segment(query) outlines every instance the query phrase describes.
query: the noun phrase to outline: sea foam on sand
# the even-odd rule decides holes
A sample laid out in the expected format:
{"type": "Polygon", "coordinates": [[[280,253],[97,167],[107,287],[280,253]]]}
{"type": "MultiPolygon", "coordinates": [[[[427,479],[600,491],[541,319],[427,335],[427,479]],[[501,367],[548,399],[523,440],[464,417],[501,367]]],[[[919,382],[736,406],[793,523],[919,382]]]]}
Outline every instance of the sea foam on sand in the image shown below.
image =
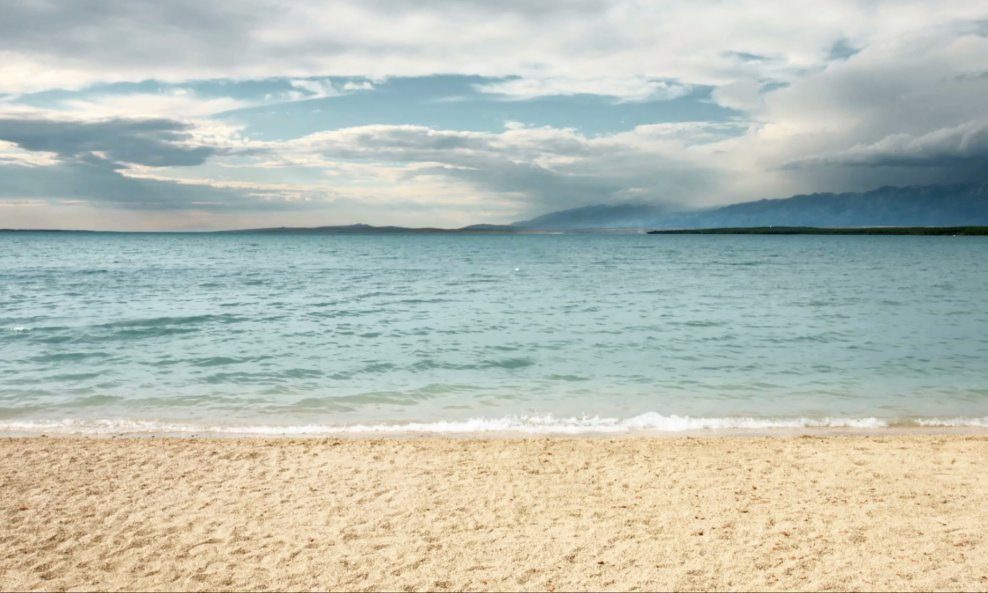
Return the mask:
{"type": "Polygon", "coordinates": [[[82,435],[133,434],[203,435],[310,436],[400,434],[462,435],[500,433],[527,435],[574,435],[652,433],[669,433],[697,431],[764,430],[814,428],[879,429],[894,427],[958,428],[988,428],[988,417],[885,418],[869,417],[792,417],[695,417],[646,413],[625,419],[594,416],[573,417],[539,416],[508,416],[497,418],[476,418],[458,421],[445,421],[363,424],[225,424],[122,419],[0,421],[0,434],[71,434],[82,435]]]}

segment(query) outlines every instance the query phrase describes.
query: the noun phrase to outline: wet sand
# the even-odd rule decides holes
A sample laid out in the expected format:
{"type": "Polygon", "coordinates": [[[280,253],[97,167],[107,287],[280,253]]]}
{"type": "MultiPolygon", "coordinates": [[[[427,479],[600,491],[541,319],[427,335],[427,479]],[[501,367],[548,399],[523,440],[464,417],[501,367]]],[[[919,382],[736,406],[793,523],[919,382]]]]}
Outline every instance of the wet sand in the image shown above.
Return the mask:
{"type": "Polygon", "coordinates": [[[0,589],[224,590],[237,589],[537,590],[608,589],[988,590],[988,436],[886,435],[695,438],[375,439],[8,438],[0,440],[0,589]]]}

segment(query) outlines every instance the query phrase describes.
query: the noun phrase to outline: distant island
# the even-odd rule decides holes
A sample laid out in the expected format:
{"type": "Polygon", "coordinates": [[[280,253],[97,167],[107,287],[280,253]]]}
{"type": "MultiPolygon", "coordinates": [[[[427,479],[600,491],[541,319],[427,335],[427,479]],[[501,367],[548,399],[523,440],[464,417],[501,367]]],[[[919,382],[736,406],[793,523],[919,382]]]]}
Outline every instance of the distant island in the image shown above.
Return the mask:
{"type": "Polygon", "coordinates": [[[872,227],[850,228],[794,227],[736,227],[696,229],[651,230],[647,234],[720,234],[785,235],[906,235],[929,236],[988,236],[988,226],[967,226],[963,227],[872,227]]]}

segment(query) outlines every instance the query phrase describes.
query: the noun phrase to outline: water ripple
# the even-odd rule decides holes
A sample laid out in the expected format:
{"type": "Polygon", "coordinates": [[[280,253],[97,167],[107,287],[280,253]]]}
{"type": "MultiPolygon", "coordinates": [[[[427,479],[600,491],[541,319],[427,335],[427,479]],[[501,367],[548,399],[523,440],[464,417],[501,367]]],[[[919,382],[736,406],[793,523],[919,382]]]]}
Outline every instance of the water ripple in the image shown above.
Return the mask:
{"type": "Polygon", "coordinates": [[[364,423],[463,422],[472,417],[632,417],[652,411],[693,418],[833,416],[837,417],[984,418],[988,413],[984,360],[988,360],[987,242],[979,238],[914,240],[893,237],[801,238],[730,238],[622,236],[440,236],[100,235],[0,235],[0,416],[30,422],[124,418],[137,421],[190,421],[296,422],[340,426],[364,423]]]}

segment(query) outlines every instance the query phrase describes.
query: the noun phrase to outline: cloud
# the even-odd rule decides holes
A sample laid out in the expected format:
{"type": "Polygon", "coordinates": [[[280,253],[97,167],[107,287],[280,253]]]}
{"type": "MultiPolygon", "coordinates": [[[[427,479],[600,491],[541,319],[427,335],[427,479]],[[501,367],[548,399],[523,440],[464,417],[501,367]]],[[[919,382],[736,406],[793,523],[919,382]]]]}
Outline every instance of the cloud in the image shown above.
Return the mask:
{"type": "MultiPolygon", "coordinates": [[[[980,29],[964,22],[935,27],[877,45],[869,45],[781,87],[732,95],[734,105],[744,104],[751,129],[743,136],[727,139],[708,147],[721,155],[720,164],[738,171],[743,184],[760,175],[762,180],[751,187],[766,196],[813,191],[860,191],[883,185],[950,183],[980,183],[986,180],[985,124],[988,120],[988,78],[976,76],[988,61],[988,36],[980,29]]],[[[725,87],[714,92],[728,94],[736,89],[725,87]]]]}
{"type": "Polygon", "coordinates": [[[206,184],[197,184],[129,177],[114,170],[84,162],[74,162],[42,167],[25,167],[0,164],[0,173],[5,181],[0,187],[0,201],[15,200],[56,204],[70,202],[81,202],[134,210],[153,211],[199,211],[212,212],[282,210],[293,206],[277,194],[217,187],[206,184]]]}
{"type": "Polygon", "coordinates": [[[889,135],[877,142],[866,145],[857,145],[845,150],[831,154],[809,157],[796,162],[802,167],[817,164],[837,164],[855,166],[896,167],[907,166],[936,167],[953,165],[959,162],[980,161],[986,165],[984,170],[988,172],[988,121],[974,121],[953,127],[939,129],[925,134],[915,135],[902,133],[889,135]]]}
{"type": "Polygon", "coordinates": [[[98,0],[86,2],[54,1],[13,3],[5,8],[0,27],[3,50],[0,60],[0,93],[21,93],[50,88],[77,88],[95,83],[152,79],[175,82],[222,78],[248,79],[341,76],[379,77],[460,74],[517,79],[490,87],[489,91],[522,97],[589,92],[632,100],[675,93],[678,86],[723,85],[741,78],[786,83],[858,48],[885,43],[932,27],[988,19],[988,6],[967,0],[943,0],[935,4],[914,0],[839,0],[814,7],[813,19],[806,19],[805,8],[782,0],[730,3],[707,0],[677,0],[660,3],[642,3],[626,0],[491,3],[478,0],[407,2],[396,0],[344,0],[333,4],[304,0],[287,5],[273,0],[251,0],[234,4],[192,1],[98,0]]]}
{"type": "Polygon", "coordinates": [[[809,22],[803,6],[780,0],[734,3],[705,0],[644,3],[623,0],[531,1],[431,0],[413,3],[390,0],[340,1],[331,7],[307,0],[285,5],[269,0],[224,3],[94,0],[85,4],[55,1],[10,4],[0,22],[0,92],[14,95],[0,100],[0,166],[9,180],[1,195],[36,200],[52,196],[134,210],[291,213],[311,206],[327,216],[368,213],[464,222],[501,221],[579,205],[638,201],[698,206],[815,191],[861,190],[884,184],[984,181],[988,148],[988,75],[988,4],[960,0],[838,0],[816,6],[809,22]],[[436,74],[468,75],[448,95],[467,106],[486,104],[462,117],[436,117],[448,104],[416,102],[429,84],[443,86],[436,74]],[[315,116],[315,106],[328,111],[339,94],[367,92],[358,120],[315,116]],[[719,121],[670,122],[677,106],[707,101],[732,110],[694,111],[719,121]],[[319,98],[326,104],[250,110],[242,108],[319,98]],[[32,90],[86,87],[86,91],[20,95],[32,90]],[[606,109],[613,125],[592,127],[606,109]],[[401,76],[405,86],[381,81],[401,76]],[[571,106],[574,117],[554,117],[571,106]]]}
{"type": "Polygon", "coordinates": [[[617,78],[596,77],[583,79],[573,78],[517,78],[484,84],[475,85],[475,89],[483,93],[498,95],[514,100],[523,100],[546,96],[589,94],[614,97],[621,100],[632,102],[673,99],[687,95],[691,90],[690,86],[666,81],[648,79],[644,77],[631,77],[617,78]]]}
{"type": "Polygon", "coordinates": [[[416,185],[443,183],[467,186],[472,194],[481,194],[515,212],[527,214],[553,209],[625,200],[679,203],[717,185],[721,178],[700,162],[687,148],[684,139],[715,138],[724,125],[688,124],[645,126],[620,135],[588,137],[574,130],[546,127],[524,127],[512,121],[503,132],[483,132],[433,129],[425,126],[401,125],[371,125],[317,133],[286,142],[266,144],[270,165],[336,168],[338,176],[349,177],[348,171],[337,169],[340,162],[360,164],[352,181],[357,185],[377,179],[396,184],[407,194],[417,194],[416,185]]]}
{"type": "MultiPolygon", "coordinates": [[[[296,93],[289,96],[292,100],[309,99],[315,99],[340,96],[342,94],[340,90],[335,87],[331,80],[325,79],[294,79],[289,81],[292,87],[301,91],[300,93],[296,93]]],[[[346,90],[353,90],[352,86],[351,88],[346,90]]]]}
{"type": "Polygon", "coordinates": [[[253,106],[258,103],[230,97],[204,97],[188,89],[176,88],[165,92],[151,93],[140,93],[130,92],[117,94],[106,92],[80,97],[66,99],[52,106],[63,113],[94,118],[142,118],[161,117],[180,118],[203,117],[253,106]]]}
{"type": "Polygon", "coordinates": [[[113,167],[135,164],[158,167],[173,166],[194,166],[202,164],[217,151],[212,147],[192,144],[191,124],[170,119],[125,119],[119,118],[91,121],[0,117],[0,140],[10,142],[27,151],[50,153],[65,161],[100,163],[113,167]]]}
{"type": "Polygon", "coordinates": [[[213,145],[203,143],[224,128],[206,124],[201,130],[194,123],[167,119],[124,119],[73,120],[35,117],[2,117],[0,121],[0,176],[4,181],[0,186],[0,200],[48,201],[55,203],[78,201],[109,205],[136,210],[190,210],[213,211],[285,208],[298,191],[273,191],[249,186],[241,188],[224,187],[214,184],[138,177],[132,173],[155,168],[185,168],[202,166],[213,155],[237,153],[230,148],[237,140],[228,138],[213,145]]]}
{"type": "Polygon", "coordinates": [[[762,98],[763,83],[753,79],[741,79],[716,88],[711,95],[713,99],[718,105],[745,112],[749,112],[757,108],[762,98]]]}
{"type": "Polygon", "coordinates": [[[252,108],[336,97],[373,90],[375,85],[367,80],[316,78],[287,79],[280,78],[261,81],[249,81],[238,83],[228,80],[193,81],[172,84],[153,81],[133,83],[102,84],[80,91],[55,91],[19,96],[0,97],[0,116],[13,114],[22,116],[31,114],[58,115],[68,118],[123,118],[140,119],[163,118],[177,119],[204,118],[252,108]]]}
{"type": "Polygon", "coordinates": [[[342,87],[344,91],[361,91],[372,90],[375,88],[374,84],[369,81],[347,81],[342,87]]]}

